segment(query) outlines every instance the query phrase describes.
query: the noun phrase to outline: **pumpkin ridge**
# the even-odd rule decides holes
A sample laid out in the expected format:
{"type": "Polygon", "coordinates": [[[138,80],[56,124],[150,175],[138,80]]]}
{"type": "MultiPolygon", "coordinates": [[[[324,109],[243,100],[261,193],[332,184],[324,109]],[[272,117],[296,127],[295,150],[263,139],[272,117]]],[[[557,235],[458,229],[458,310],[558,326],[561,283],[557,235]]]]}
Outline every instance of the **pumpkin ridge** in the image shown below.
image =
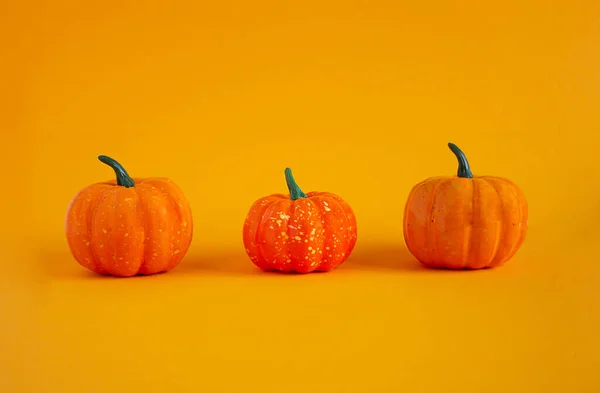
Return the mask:
{"type": "Polygon", "coordinates": [[[263,251],[262,245],[259,241],[262,235],[263,228],[267,226],[268,220],[271,215],[275,205],[281,201],[272,200],[267,204],[265,209],[259,217],[259,220],[256,232],[254,241],[257,246],[257,258],[265,265],[270,265],[270,268],[274,268],[272,261],[267,260],[263,251]]]}
{"type": "MultiPolygon", "coordinates": [[[[322,250],[324,250],[324,243],[326,239],[325,236],[325,227],[323,224],[322,213],[319,207],[319,204],[315,202],[315,198],[321,198],[321,192],[312,191],[307,193],[308,198],[306,203],[308,208],[309,207],[313,208],[317,216],[315,220],[319,220],[323,229],[322,233],[323,237],[320,245],[319,245],[322,250]]],[[[313,270],[313,271],[317,271],[324,262],[324,253],[318,257],[318,261],[313,270]]]]}
{"type": "Polygon", "coordinates": [[[264,197],[257,200],[252,204],[246,216],[242,230],[243,243],[247,254],[255,265],[262,268],[265,268],[258,251],[258,240],[257,235],[258,227],[262,221],[262,218],[264,214],[269,207],[270,203],[278,199],[272,195],[268,196],[264,197]]]}
{"type": "MultiPolygon", "coordinates": [[[[289,233],[290,228],[289,226],[291,217],[291,213],[287,209],[291,205],[285,202],[277,201],[283,206],[282,213],[290,216],[290,219],[282,220],[282,223],[285,223],[285,231],[280,231],[285,233],[287,239],[284,243],[283,239],[281,243],[282,248],[280,249],[280,253],[285,256],[286,260],[286,265],[289,264],[291,270],[293,270],[291,259],[290,242],[288,241],[291,237],[289,233]],[[288,259],[290,262],[288,263],[288,259]]],[[[258,235],[258,230],[257,233],[258,235]]]]}
{"type": "MultiPolygon", "coordinates": [[[[518,223],[521,224],[522,218],[522,213],[520,203],[520,199],[517,195],[514,188],[514,185],[509,183],[509,186],[510,192],[513,196],[515,200],[518,211],[519,217],[518,223]]],[[[515,242],[516,243],[512,244],[511,248],[507,254],[508,258],[512,257],[513,253],[513,252],[516,248],[520,246],[520,240],[523,232],[521,228],[519,235],[519,241],[515,242]]]]}
{"type": "Polygon", "coordinates": [[[141,208],[138,214],[140,214],[140,219],[142,223],[143,234],[143,238],[141,254],[142,256],[140,265],[138,269],[138,274],[145,268],[148,262],[146,256],[146,252],[148,245],[148,238],[147,234],[148,232],[146,220],[146,216],[145,212],[146,208],[144,205],[144,198],[140,196],[143,191],[143,187],[139,187],[145,182],[141,181],[137,183],[137,187],[135,191],[138,197],[138,201],[136,201],[136,206],[135,210],[137,214],[138,207],[142,207],[141,208]]]}
{"type": "Polygon", "coordinates": [[[476,211],[475,211],[478,205],[478,201],[477,194],[480,190],[478,186],[476,188],[476,184],[478,184],[478,180],[473,179],[472,184],[472,197],[471,214],[471,218],[470,225],[466,228],[466,232],[464,235],[466,238],[466,243],[464,252],[462,268],[469,267],[470,263],[469,262],[470,253],[472,245],[472,235],[474,227],[474,223],[476,211]]]}
{"type": "MultiPolygon", "coordinates": [[[[260,218],[256,232],[256,238],[255,242],[257,245],[256,249],[258,259],[261,265],[267,266],[267,270],[276,270],[280,264],[279,258],[283,255],[286,261],[288,260],[287,251],[284,253],[284,248],[277,249],[277,245],[281,246],[283,244],[283,240],[278,244],[268,244],[269,247],[264,248],[260,242],[260,239],[263,235],[263,230],[275,224],[276,220],[271,219],[278,214],[290,216],[292,215],[287,210],[290,204],[288,199],[276,199],[268,203],[260,218]]],[[[286,227],[285,231],[281,230],[280,232],[288,233],[289,219],[285,220],[282,217],[281,221],[286,223],[286,227]]],[[[279,239],[284,239],[283,236],[279,239]]],[[[286,241],[286,246],[289,244],[286,241]]]]}
{"type": "Polygon", "coordinates": [[[514,196],[519,214],[519,219],[518,223],[520,226],[520,231],[518,240],[514,243],[513,243],[511,248],[506,257],[507,260],[513,257],[516,253],[522,244],[524,240],[524,236],[526,232],[521,225],[523,220],[523,210],[521,206],[521,198],[516,191],[518,187],[515,183],[507,179],[492,177],[497,180],[506,181],[510,186],[509,188],[512,195],[514,196]]]}
{"type": "MultiPolygon", "coordinates": [[[[323,208],[320,204],[315,203],[316,208],[319,213],[319,215],[323,229],[323,241],[321,246],[323,253],[321,262],[318,267],[320,268],[325,261],[326,250],[325,245],[328,239],[333,239],[327,226],[323,222],[324,213],[323,208]]],[[[334,251],[334,247],[332,247],[330,251],[332,256],[330,261],[328,262],[331,266],[330,270],[334,269],[342,263],[335,263],[336,255],[334,251]]],[[[329,203],[330,200],[335,200],[336,204],[338,201],[334,198],[324,199],[326,193],[322,193],[319,197],[325,202],[329,203]]],[[[345,211],[338,202],[338,206],[342,209],[341,211],[345,213],[345,211]]]]}
{"type": "MultiPolygon", "coordinates": [[[[186,237],[185,252],[181,252],[181,255],[179,255],[179,263],[184,257],[188,252],[193,240],[194,234],[194,222],[193,215],[192,206],[186,197],[183,190],[173,181],[169,180],[170,187],[173,192],[179,194],[179,198],[180,200],[177,204],[179,210],[178,211],[181,216],[180,227],[189,228],[188,236],[186,237]],[[189,219],[189,223],[186,223],[186,226],[183,227],[184,219],[189,219]]],[[[182,230],[180,231],[183,233],[186,231],[182,230]]],[[[169,268],[172,269],[171,264],[169,268]]],[[[179,239],[180,241],[183,239],[179,239]]]]}
{"type": "MultiPolygon", "coordinates": [[[[311,201],[317,214],[318,219],[321,224],[322,229],[321,236],[321,240],[319,246],[321,253],[319,259],[319,261],[314,270],[317,271],[326,271],[321,269],[322,265],[325,263],[326,255],[325,245],[327,240],[328,233],[327,228],[324,224],[323,217],[324,214],[319,204],[311,201]]],[[[317,197],[323,198],[324,193],[322,191],[317,197]]]]}
{"type": "MultiPolygon", "coordinates": [[[[173,195],[173,187],[168,183],[164,185],[166,189],[168,186],[170,192],[166,192],[166,190],[160,190],[165,196],[172,208],[171,212],[175,211],[176,213],[175,225],[179,224],[179,227],[181,227],[183,220],[182,213],[179,205],[175,199],[173,195]]],[[[171,250],[171,255],[166,266],[163,271],[167,270],[173,263],[176,258],[179,258],[179,254],[174,254],[174,247],[176,247],[176,243],[170,242],[171,250]]],[[[169,234],[172,238],[176,234],[177,228],[173,227],[169,228],[170,232],[169,234]]]]}
{"type": "MultiPolygon", "coordinates": [[[[345,223],[344,230],[344,232],[348,233],[348,228],[350,224],[347,211],[346,210],[342,204],[336,198],[332,198],[330,199],[334,201],[334,203],[338,205],[340,209],[344,214],[343,215],[345,223]]],[[[340,263],[344,261],[352,250],[350,246],[353,239],[349,238],[347,240],[348,246],[344,253],[343,258],[342,258],[340,263]]],[[[340,264],[338,263],[337,265],[333,266],[333,268],[335,268],[340,264]]]]}
{"type": "Polygon", "coordinates": [[[428,209],[430,212],[429,218],[425,226],[425,236],[431,235],[431,240],[432,244],[429,253],[430,260],[434,263],[438,263],[439,259],[438,240],[436,235],[437,231],[433,230],[433,224],[435,221],[434,217],[435,215],[435,209],[437,202],[439,191],[442,186],[450,181],[450,179],[446,178],[433,183],[435,184],[430,192],[432,200],[430,205],[428,209]]]}
{"type": "Polygon", "coordinates": [[[300,238],[296,238],[296,236],[303,237],[300,234],[303,230],[306,234],[306,229],[304,226],[305,217],[307,206],[301,206],[300,203],[306,203],[307,199],[302,199],[302,201],[296,200],[292,200],[290,206],[290,210],[288,214],[290,216],[289,221],[294,223],[294,229],[298,233],[292,237],[289,233],[290,240],[293,239],[297,240],[297,243],[290,242],[290,253],[292,271],[299,272],[304,262],[303,257],[306,257],[305,253],[306,251],[300,238]],[[302,218],[302,223],[300,220],[302,218]]]}
{"type": "Polygon", "coordinates": [[[65,229],[67,236],[67,241],[72,254],[79,264],[87,268],[100,274],[103,274],[103,271],[98,265],[92,252],[89,226],[90,222],[89,217],[90,210],[92,203],[87,203],[95,200],[94,195],[96,191],[102,188],[97,184],[93,184],[81,190],[71,199],[67,212],[65,229]],[[84,238],[89,249],[86,256],[82,255],[78,250],[81,246],[84,238]],[[85,217],[85,233],[79,229],[80,225],[80,217],[85,217]]]}
{"type": "Polygon", "coordinates": [[[140,253],[141,257],[140,264],[137,270],[136,275],[140,273],[145,264],[147,263],[146,259],[147,239],[146,216],[144,202],[143,198],[140,196],[140,192],[139,188],[133,190],[137,196],[137,200],[135,202],[135,206],[134,210],[135,214],[139,214],[141,225],[143,239],[141,248],[140,253]]]}
{"type": "MultiPolygon", "coordinates": [[[[492,255],[489,260],[487,264],[489,265],[493,265],[498,254],[498,251],[502,235],[503,237],[504,225],[504,218],[503,213],[496,231],[496,236],[492,255]]],[[[494,182],[489,180],[489,178],[481,178],[485,181],[492,187],[496,194],[498,198],[498,203],[502,212],[504,212],[504,208],[502,198],[494,182]]]]}
{"type": "Polygon", "coordinates": [[[513,252],[514,256],[524,242],[527,235],[528,215],[528,210],[527,212],[528,207],[523,192],[515,185],[514,191],[517,195],[517,188],[521,194],[518,199],[520,216],[520,220],[519,223],[521,227],[521,233],[519,239],[518,245],[513,252]]]}
{"type": "Polygon", "coordinates": [[[92,259],[101,272],[109,274],[111,273],[102,265],[101,260],[94,247],[95,243],[92,238],[93,226],[94,228],[98,208],[102,202],[106,199],[108,191],[115,186],[110,186],[101,191],[100,198],[94,198],[92,203],[90,204],[89,209],[87,216],[88,220],[88,225],[87,229],[88,233],[88,238],[91,240],[90,243],[92,259]]]}
{"type": "Polygon", "coordinates": [[[320,246],[322,253],[319,258],[320,258],[314,270],[321,271],[321,267],[325,261],[326,254],[325,253],[325,245],[327,242],[327,236],[328,236],[326,227],[323,220],[323,213],[320,204],[316,203],[313,199],[322,199],[324,194],[320,192],[314,195],[309,199],[314,206],[314,208],[317,213],[317,218],[320,222],[322,227],[322,237],[320,246]]]}
{"type": "MultiPolygon", "coordinates": [[[[116,215],[116,212],[118,204],[118,189],[115,189],[114,192],[114,197],[113,195],[114,202],[113,207],[114,205],[114,209],[111,213],[112,215],[116,215]]],[[[112,260],[115,261],[117,260],[117,253],[116,251],[117,247],[112,247],[112,245],[111,244],[112,254],[112,260]]]]}

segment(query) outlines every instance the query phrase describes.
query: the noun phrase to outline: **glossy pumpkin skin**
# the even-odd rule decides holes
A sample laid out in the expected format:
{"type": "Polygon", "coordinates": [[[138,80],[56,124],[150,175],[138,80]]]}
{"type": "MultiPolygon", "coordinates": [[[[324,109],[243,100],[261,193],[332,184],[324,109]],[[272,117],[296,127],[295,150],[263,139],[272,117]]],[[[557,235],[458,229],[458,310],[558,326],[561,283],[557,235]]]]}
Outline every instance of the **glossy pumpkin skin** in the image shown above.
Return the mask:
{"type": "Polygon", "coordinates": [[[190,245],[193,234],[193,224],[190,206],[184,194],[172,180],[165,178],[130,178],[117,162],[105,156],[100,156],[101,160],[112,166],[117,174],[117,180],[93,184],[83,189],[74,196],[68,208],[66,219],[66,236],[72,255],[83,266],[99,274],[126,277],[138,275],[147,275],[165,272],[173,268],[182,260],[190,245]]]}
{"type": "Polygon", "coordinates": [[[305,194],[297,187],[288,167],[286,174],[290,194],[273,194],[257,200],[251,207],[244,223],[243,232],[243,240],[247,254],[253,263],[262,270],[296,273],[308,273],[316,271],[331,271],[347,260],[354,248],[357,240],[357,223],[353,210],[340,196],[326,192],[310,192],[305,194]]]}
{"type": "Polygon", "coordinates": [[[464,269],[477,269],[497,267],[505,263],[514,256],[525,240],[528,223],[528,206],[525,196],[518,186],[508,179],[492,176],[473,176],[463,153],[454,144],[448,144],[459,160],[459,170],[457,176],[441,176],[428,179],[414,186],[409,195],[404,210],[404,240],[411,254],[424,265],[435,268],[464,269]]]}

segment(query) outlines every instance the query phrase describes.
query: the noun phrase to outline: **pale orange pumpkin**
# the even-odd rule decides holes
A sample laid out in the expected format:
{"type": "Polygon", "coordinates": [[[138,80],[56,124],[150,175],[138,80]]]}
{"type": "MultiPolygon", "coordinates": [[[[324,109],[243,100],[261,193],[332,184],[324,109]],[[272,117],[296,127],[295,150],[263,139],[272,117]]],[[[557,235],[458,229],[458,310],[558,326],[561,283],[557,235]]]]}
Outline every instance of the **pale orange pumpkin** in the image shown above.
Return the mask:
{"type": "Polygon", "coordinates": [[[175,267],[182,260],[190,245],[193,233],[193,224],[190,206],[182,191],[172,180],[165,178],[132,179],[120,164],[111,158],[104,156],[99,156],[100,161],[110,166],[116,172],[116,180],[92,184],[76,194],[69,205],[66,217],[66,236],[72,255],[82,266],[99,274],[127,277],[137,275],[148,275],[167,271],[175,267]]]}
{"type": "Polygon", "coordinates": [[[528,224],[528,206],[525,196],[518,186],[508,179],[492,176],[473,176],[464,153],[455,145],[450,142],[449,147],[458,159],[459,168],[456,176],[440,176],[427,179],[413,187],[405,204],[403,232],[406,245],[413,256],[423,264],[430,267],[457,269],[476,269],[500,266],[514,256],[525,240],[528,224]]]}

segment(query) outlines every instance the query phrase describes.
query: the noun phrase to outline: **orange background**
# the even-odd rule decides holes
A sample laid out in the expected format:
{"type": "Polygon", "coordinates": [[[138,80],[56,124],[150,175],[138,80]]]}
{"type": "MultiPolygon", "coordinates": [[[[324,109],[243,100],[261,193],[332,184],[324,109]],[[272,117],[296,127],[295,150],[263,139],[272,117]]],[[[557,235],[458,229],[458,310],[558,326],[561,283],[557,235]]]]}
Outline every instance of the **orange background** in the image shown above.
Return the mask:
{"type": "Polygon", "coordinates": [[[0,4],[0,124],[3,152],[1,259],[0,392],[8,392],[431,392],[600,392],[598,220],[599,202],[600,3],[596,1],[512,1],[491,3],[468,1],[201,2],[8,2],[0,4]],[[112,178],[112,171],[96,159],[100,153],[115,157],[134,176],[169,176],[184,190],[194,209],[194,242],[178,268],[164,275],[126,279],[101,278],[86,271],[70,256],[64,233],[64,218],[70,198],[83,186],[112,178]],[[402,237],[402,209],[411,186],[429,176],[456,174],[456,160],[445,145],[451,140],[466,152],[474,173],[508,177],[522,187],[530,204],[529,235],[518,254],[502,268],[473,272],[448,272],[423,269],[406,251],[402,237]],[[283,168],[290,166],[304,191],[332,191],[342,196],[356,211],[359,233],[355,252],[344,265],[329,274],[293,275],[261,274],[244,254],[240,231],[247,211],[256,198],[285,190],[283,168]]]}

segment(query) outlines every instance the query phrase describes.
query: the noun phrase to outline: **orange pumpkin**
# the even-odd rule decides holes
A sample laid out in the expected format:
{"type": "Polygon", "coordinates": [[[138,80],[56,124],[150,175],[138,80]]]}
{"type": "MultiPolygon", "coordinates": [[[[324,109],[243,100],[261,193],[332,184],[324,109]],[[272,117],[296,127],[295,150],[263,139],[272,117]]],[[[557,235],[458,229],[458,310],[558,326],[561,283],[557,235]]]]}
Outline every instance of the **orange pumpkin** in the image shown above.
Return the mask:
{"type": "Polygon", "coordinates": [[[355,246],[357,238],[357,223],[352,209],[340,196],[326,192],[310,192],[306,194],[298,187],[292,175],[291,169],[287,168],[285,173],[289,194],[273,194],[257,200],[251,207],[243,226],[243,241],[248,256],[255,265],[266,271],[274,271],[304,273],[316,271],[330,271],[346,261],[355,246]]]}
{"type": "Polygon", "coordinates": [[[172,180],[165,178],[132,179],[118,162],[106,156],[98,156],[99,160],[112,168],[116,175],[116,180],[92,184],[76,194],[69,205],[66,217],[66,236],[72,255],[83,266],[99,274],[125,277],[137,275],[147,275],[168,271],[177,265],[185,255],[192,240],[193,228],[191,209],[183,193],[172,180]]]}
{"type": "Polygon", "coordinates": [[[455,144],[449,143],[448,146],[457,158],[459,166],[457,176],[444,176],[429,178],[418,184],[412,189],[405,204],[403,229],[405,242],[411,254],[423,264],[430,267],[456,269],[479,269],[500,266],[513,257],[524,241],[526,235],[528,222],[528,205],[524,195],[517,185],[508,179],[492,176],[473,176],[464,153],[455,144]]]}

